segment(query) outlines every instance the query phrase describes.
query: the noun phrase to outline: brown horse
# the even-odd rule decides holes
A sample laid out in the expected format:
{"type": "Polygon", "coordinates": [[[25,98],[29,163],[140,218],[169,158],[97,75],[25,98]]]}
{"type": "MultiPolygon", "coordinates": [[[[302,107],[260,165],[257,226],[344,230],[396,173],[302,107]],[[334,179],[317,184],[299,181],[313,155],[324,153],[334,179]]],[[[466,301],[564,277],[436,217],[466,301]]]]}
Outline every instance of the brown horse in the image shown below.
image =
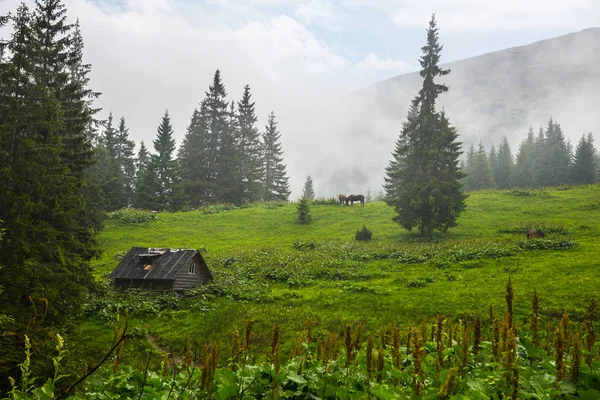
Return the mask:
{"type": "Polygon", "coordinates": [[[340,205],[343,205],[344,201],[347,205],[347,199],[346,195],[342,194],[339,194],[338,198],[339,198],[340,205]]]}
{"type": "Polygon", "coordinates": [[[364,202],[365,200],[364,195],[361,194],[355,195],[352,194],[346,197],[346,203],[347,205],[349,201],[353,206],[353,202],[358,201],[360,201],[363,206],[364,206],[364,202]]]}
{"type": "Polygon", "coordinates": [[[528,229],[526,236],[527,236],[527,239],[534,238],[544,238],[545,236],[542,230],[536,229],[530,228],[532,229],[528,229]]]}

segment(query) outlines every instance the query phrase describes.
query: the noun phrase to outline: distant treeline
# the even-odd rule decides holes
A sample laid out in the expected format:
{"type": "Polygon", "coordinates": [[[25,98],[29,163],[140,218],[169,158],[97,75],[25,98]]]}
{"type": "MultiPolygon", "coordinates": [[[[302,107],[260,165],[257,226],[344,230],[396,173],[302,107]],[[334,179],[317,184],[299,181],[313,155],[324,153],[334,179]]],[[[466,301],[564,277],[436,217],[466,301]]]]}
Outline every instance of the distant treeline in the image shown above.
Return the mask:
{"type": "Polygon", "coordinates": [[[595,182],[598,178],[598,161],[591,133],[582,135],[574,152],[569,141],[565,140],[563,132],[559,123],[550,118],[546,128],[540,127],[538,134],[534,134],[533,128],[530,128],[526,138],[521,142],[515,158],[505,137],[498,148],[493,145],[488,153],[480,142],[477,150],[472,144],[466,154],[466,162],[462,162],[461,168],[468,175],[464,180],[466,190],[474,190],[490,188],[528,187],[557,186],[567,184],[586,184],[595,182]]]}
{"type": "Polygon", "coordinates": [[[177,152],[169,115],[166,111],[158,128],[151,153],[142,141],[138,153],[134,155],[135,142],[129,140],[128,131],[123,117],[115,130],[111,113],[101,132],[94,136],[95,165],[89,170],[88,181],[97,184],[102,194],[102,209],[113,210],[129,206],[155,210],[177,210],[209,203],[228,203],[239,204],[256,201],[287,200],[290,193],[286,166],[283,162],[279,131],[274,113],[270,114],[262,136],[256,126],[255,104],[251,99],[250,86],[245,86],[241,101],[228,103],[226,99],[227,94],[218,69],[211,84],[198,109],[194,110],[184,138],[177,152]]]}

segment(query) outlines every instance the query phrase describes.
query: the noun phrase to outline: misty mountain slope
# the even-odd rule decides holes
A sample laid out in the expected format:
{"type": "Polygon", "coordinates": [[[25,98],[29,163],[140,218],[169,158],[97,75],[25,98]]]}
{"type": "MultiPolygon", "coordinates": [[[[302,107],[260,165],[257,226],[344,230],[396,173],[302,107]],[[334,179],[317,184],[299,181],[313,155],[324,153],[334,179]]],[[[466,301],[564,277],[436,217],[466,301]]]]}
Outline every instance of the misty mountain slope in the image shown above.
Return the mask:
{"type": "MultiPolygon", "coordinates": [[[[450,91],[440,97],[440,106],[445,108],[451,121],[458,129],[466,145],[481,138],[486,145],[498,144],[503,136],[507,136],[514,150],[531,124],[535,130],[552,116],[560,122],[566,135],[575,143],[583,132],[600,132],[600,113],[596,112],[600,100],[600,28],[591,28],[582,31],[526,45],[503,50],[445,64],[442,67],[451,69],[451,73],[442,80],[450,87],[450,91]]],[[[396,120],[399,127],[406,114],[409,103],[421,86],[421,78],[417,72],[389,79],[357,93],[365,107],[396,120]]]]}
{"type": "MultiPolygon", "coordinates": [[[[444,64],[451,72],[443,80],[451,89],[440,97],[438,107],[444,107],[451,122],[458,129],[464,150],[481,139],[488,150],[492,143],[498,145],[505,135],[508,139],[513,153],[517,152],[520,141],[525,137],[531,124],[536,132],[541,125],[545,127],[550,116],[559,122],[574,148],[583,133],[600,134],[600,114],[597,110],[600,103],[600,28],[592,28],[575,33],[444,64]]],[[[373,194],[381,191],[385,173],[410,102],[422,86],[422,77],[416,72],[391,78],[347,96],[340,96],[303,103],[302,113],[285,116],[300,132],[289,139],[287,156],[294,187],[300,188],[307,174],[312,174],[317,195],[335,196],[339,193],[366,193],[369,188],[373,194]]]]}

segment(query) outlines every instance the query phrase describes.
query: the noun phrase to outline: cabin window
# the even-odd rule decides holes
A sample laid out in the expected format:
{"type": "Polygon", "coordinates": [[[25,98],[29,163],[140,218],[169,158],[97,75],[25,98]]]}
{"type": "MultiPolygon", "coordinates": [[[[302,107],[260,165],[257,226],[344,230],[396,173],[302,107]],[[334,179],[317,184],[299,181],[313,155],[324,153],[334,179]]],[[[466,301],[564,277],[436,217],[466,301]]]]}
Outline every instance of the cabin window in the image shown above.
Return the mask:
{"type": "Polygon", "coordinates": [[[188,274],[195,274],[195,266],[196,266],[194,262],[192,262],[188,264],[188,274]]]}

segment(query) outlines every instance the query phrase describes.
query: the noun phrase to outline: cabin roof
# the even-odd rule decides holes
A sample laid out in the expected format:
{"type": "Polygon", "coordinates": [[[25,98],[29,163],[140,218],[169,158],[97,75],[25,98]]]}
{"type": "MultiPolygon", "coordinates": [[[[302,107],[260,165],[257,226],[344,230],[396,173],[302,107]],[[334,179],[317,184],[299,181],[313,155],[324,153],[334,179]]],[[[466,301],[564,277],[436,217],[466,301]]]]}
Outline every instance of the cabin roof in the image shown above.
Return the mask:
{"type": "Polygon", "coordinates": [[[174,280],[176,275],[180,270],[184,266],[191,262],[195,255],[200,256],[200,262],[206,269],[207,267],[199,251],[192,249],[169,249],[136,247],[132,247],[110,275],[110,278],[117,279],[166,280],[174,280]]]}

